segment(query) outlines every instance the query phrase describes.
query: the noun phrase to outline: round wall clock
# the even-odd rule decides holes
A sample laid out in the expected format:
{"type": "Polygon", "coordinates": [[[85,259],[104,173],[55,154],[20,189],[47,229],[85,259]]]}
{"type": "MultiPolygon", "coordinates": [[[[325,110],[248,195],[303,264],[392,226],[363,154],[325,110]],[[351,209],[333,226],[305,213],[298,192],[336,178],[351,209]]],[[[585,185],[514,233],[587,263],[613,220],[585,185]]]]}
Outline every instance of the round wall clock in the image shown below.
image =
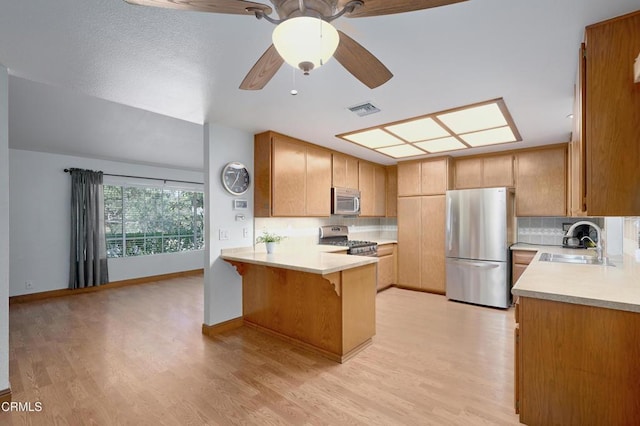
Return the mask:
{"type": "Polygon", "coordinates": [[[234,195],[241,195],[247,192],[250,184],[250,177],[249,172],[243,164],[238,162],[231,162],[224,166],[222,171],[221,180],[224,187],[228,192],[234,195]]]}

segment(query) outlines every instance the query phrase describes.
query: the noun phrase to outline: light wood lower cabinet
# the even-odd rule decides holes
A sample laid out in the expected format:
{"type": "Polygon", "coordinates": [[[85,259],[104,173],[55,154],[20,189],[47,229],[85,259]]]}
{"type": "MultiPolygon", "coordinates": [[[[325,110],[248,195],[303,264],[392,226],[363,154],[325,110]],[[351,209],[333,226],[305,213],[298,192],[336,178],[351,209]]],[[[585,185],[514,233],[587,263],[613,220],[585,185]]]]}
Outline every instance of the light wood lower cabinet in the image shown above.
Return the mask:
{"type": "Polygon", "coordinates": [[[402,197],[398,199],[398,285],[402,287],[444,294],[446,289],[445,278],[444,230],[445,226],[445,196],[440,194],[435,196],[411,197],[402,197]]]}
{"type": "Polygon", "coordinates": [[[516,285],[515,284],[537,253],[537,251],[519,250],[512,250],[512,275],[511,286],[516,285]]]}
{"type": "Polygon", "coordinates": [[[388,288],[397,282],[397,244],[385,244],[378,246],[378,277],[377,290],[379,291],[388,288]]]}
{"type": "Polygon", "coordinates": [[[624,425],[637,424],[640,417],[640,343],[640,313],[524,297],[519,297],[519,328],[516,332],[516,392],[521,422],[529,426],[546,425],[624,425]]]}

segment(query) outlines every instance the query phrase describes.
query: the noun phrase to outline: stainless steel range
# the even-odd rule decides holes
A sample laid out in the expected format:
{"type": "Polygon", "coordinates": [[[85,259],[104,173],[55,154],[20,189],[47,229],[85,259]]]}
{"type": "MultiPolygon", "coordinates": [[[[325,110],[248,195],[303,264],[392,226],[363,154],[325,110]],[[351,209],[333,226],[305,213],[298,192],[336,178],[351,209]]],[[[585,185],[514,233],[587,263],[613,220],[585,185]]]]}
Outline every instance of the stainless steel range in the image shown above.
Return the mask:
{"type": "Polygon", "coordinates": [[[335,225],[333,226],[321,226],[319,229],[319,244],[341,246],[348,247],[347,254],[353,255],[377,257],[377,242],[354,240],[348,240],[348,226],[341,226],[335,225]]]}

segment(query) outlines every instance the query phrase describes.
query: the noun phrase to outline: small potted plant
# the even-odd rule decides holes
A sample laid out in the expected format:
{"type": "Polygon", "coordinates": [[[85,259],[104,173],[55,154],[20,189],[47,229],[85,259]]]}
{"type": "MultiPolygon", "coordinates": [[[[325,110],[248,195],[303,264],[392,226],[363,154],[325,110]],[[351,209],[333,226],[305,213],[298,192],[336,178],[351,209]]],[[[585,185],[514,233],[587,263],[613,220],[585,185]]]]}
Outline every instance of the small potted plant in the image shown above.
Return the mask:
{"type": "Polygon", "coordinates": [[[269,233],[266,229],[256,240],[256,243],[265,243],[267,252],[269,254],[273,253],[276,243],[279,243],[282,239],[287,238],[273,233],[269,233]]]}

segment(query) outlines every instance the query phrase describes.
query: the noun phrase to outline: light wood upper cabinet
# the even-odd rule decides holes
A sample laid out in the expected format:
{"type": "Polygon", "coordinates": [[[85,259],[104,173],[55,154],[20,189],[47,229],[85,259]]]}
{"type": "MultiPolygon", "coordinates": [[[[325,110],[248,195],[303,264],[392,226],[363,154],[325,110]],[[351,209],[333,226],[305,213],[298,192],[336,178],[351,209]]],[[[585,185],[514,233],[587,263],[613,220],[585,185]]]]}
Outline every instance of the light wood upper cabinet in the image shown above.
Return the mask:
{"type": "Polygon", "coordinates": [[[479,188],[500,187],[514,187],[513,154],[504,155],[496,155],[476,157],[464,157],[455,159],[455,189],[479,188]]]}
{"type": "Polygon", "coordinates": [[[445,194],[446,190],[451,189],[453,181],[453,169],[450,157],[439,157],[437,158],[411,161],[398,163],[398,196],[432,195],[445,194]]]}
{"type": "Polygon", "coordinates": [[[330,214],[331,204],[331,153],[326,150],[308,145],[306,151],[306,216],[326,216],[330,214]]]}
{"type": "Polygon", "coordinates": [[[397,166],[386,166],[387,177],[386,200],[386,217],[397,217],[397,200],[398,194],[397,171],[397,166]]]}
{"type": "Polygon", "coordinates": [[[359,172],[358,159],[347,155],[336,153],[332,153],[332,186],[337,187],[358,189],[359,182],[358,175],[359,172]]]}
{"type": "Polygon", "coordinates": [[[364,161],[359,161],[359,187],[361,194],[361,216],[385,217],[386,213],[386,169],[382,166],[364,161]]]}
{"type": "Polygon", "coordinates": [[[306,216],[306,206],[304,200],[306,192],[306,147],[288,138],[280,137],[274,137],[272,143],[273,156],[272,171],[272,216],[306,216]]]}
{"type": "MultiPolygon", "coordinates": [[[[582,84],[581,115],[575,116],[582,119],[583,140],[579,149],[574,145],[572,155],[586,157],[584,178],[586,205],[586,212],[591,216],[631,216],[640,215],[640,84],[634,84],[632,74],[633,64],[640,51],[640,10],[632,13],[587,27],[585,33],[584,70],[581,80],[582,84]]],[[[572,172],[572,181],[583,178],[581,172],[572,172]]],[[[582,195],[578,185],[576,198],[582,195]]]]}
{"type": "Polygon", "coordinates": [[[399,162],[397,166],[398,195],[399,197],[421,195],[421,165],[420,161],[410,161],[406,162],[399,162]]]}
{"type": "Polygon", "coordinates": [[[317,217],[330,215],[332,159],[331,152],[320,147],[274,132],[265,132],[254,136],[254,200],[255,208],[254,213],[256,217],[284,216],[289,217],[297,217],[312,216],[317,217]]]}
{"type": "Polygon", "coordinates": [[[516,216],[566,216],[566,187],[567,149],[565,145],[548,148],[521,152],[517,153],[517,165],[516,216]]]}

